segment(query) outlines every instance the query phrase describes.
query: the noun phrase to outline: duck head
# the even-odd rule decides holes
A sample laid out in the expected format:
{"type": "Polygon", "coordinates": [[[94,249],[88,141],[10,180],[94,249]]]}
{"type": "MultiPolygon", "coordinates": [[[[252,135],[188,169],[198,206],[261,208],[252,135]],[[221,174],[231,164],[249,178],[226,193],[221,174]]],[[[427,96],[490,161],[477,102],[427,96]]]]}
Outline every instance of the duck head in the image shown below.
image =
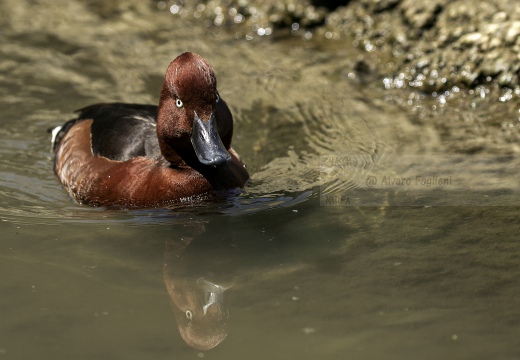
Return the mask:
{"type": "Polygon", "coordinates": [[[166,159],[174,165],[188,164],[190,166],[198,166],[203,165],[217,167],[225,164],[231,160],[231,154],[227,151],[230,147],[233,128],[233,122],[231,113],[225,103],[220,97],[217,90],[217,80],[209,63],[197,54],[187,52],[180,55],[172,61],[168,67],[161,93],[157,123],[157,133],[161,150],[166,159]]]}

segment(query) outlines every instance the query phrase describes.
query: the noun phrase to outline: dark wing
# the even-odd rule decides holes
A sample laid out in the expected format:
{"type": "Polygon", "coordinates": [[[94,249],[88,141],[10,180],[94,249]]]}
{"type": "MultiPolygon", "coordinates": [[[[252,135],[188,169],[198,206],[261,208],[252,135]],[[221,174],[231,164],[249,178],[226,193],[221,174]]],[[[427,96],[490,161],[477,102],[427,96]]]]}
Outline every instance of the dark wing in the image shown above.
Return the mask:
{"type": "Polygon", "coordinates": [[[56,136],[55,149],[65,134],[76,122],[87,119],[93,119],[91,130],[93,153],[98,156],[102,156],[113,160],[124,161],[140,156],[156,159],[161,156],[156,131],[156,121],[159,107],[153,105],[115,103],[105,103],[92,105],[78,110],[79,115],[77,119],[71,120],[65,124],[56,136]]]}

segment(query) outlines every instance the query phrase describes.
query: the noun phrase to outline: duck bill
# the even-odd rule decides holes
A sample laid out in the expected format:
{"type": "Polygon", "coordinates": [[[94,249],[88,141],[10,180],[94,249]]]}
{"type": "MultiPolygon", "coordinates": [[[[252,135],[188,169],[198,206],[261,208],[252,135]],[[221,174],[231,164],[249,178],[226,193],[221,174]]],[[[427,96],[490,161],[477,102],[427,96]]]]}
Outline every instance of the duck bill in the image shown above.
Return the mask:
{"type": "Polygon", "coordinates": [[[201,120],[195,111],[191,138],[191,142],[198,160],[205,165],[217,166],[225,164],[231,160],[231,156],[224,146],[218,133],[215,115],[212,113],[208,121],[201,120]]]}

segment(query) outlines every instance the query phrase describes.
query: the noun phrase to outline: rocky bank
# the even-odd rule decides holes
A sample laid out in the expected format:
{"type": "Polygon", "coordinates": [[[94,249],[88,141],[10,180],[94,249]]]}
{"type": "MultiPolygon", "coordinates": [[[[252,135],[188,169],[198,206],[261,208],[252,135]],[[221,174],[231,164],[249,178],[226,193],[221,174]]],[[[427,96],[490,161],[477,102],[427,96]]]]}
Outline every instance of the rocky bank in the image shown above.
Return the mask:
{"type": "Polygon", "coordinates": [[[207,22],[209,26],[227,27],[237,36],[252,40],[258,37],[271,36],[275,39],[290,34],[309,39],[317,37],[358,47],[366,52],[364,59],[366,65],[380,76],[387,78],[384,86],[396,88],[410,86],[430,93],[452,89],[454,86],[471,89],[484,84],[492,84],[513,89],[518,89],[520,72],[520,8],[505,0],[488,0],[476,2],[472,0],[434,0],[428,1],[406,0],[354,0],[348,1],[328,0],[230,0],[184,1],[156,1],[158,7],[180,16],[194,16],[207,22]]]}

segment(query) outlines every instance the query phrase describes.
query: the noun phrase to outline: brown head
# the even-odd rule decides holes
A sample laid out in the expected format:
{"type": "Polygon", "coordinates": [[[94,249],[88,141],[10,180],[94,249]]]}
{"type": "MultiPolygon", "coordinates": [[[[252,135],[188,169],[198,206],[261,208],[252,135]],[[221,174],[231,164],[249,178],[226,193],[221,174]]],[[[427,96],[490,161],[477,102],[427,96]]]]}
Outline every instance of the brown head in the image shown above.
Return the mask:
{"type": "Polygon", "coordinates": [[[219,96],[217,89],[217,81],[213,71],[208,62],[198,55],[190,52],[186,52],[178,56],[168,67],[161,93],[157,123],[157,133],[161,150],[166,159],[175,165],[186,163],[192,166],[196,163],[214,166],[222,165],[230,161],[231,157],[228,151],[230,147],[233,125],[232,116],[226,104],[219,96]]]}

